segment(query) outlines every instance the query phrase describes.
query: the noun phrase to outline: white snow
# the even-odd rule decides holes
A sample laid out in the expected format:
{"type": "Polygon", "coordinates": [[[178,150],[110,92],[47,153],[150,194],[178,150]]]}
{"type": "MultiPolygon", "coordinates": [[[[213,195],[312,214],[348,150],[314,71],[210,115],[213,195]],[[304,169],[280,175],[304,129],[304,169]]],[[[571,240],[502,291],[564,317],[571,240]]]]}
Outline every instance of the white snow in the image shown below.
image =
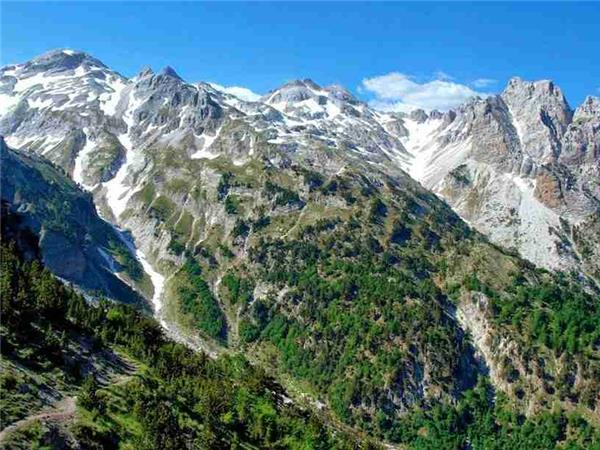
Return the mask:
{"type": "Polygon", "coordinates": [[[19,78],[17,82],[14,87],[14,92],[22,92],[32,87],[37,85],[41,85],[45,88],[49,84],[69,77],[62,75],[46,76],[43,72],[27,78],[19,78]]]}
{"type": "Polygon", "coordinates": [[[63,53],[70,56],[75,54],[76,52],[70,49],[66,49],[61,52],[63,53]]]}
{"type": "Polygon", "coordinates": [[[130,198],[140,188],[134,188],[125,183],[129,172],[129,168],[135,164],[143,161],[143,155],[137,153],[132,150],[130,137],[126,134],[117,136],[119,140],[127,152],[125,161],[113,178],[107,182],[103,183],[106,190],[106,200],[112,211],[114,216],[117,221],[125,209],[130,198]]]}
{"type": "Polygon", "coordinates": [[[83,148],[81,149],[76,158],[72,175],[72,179],[83,187],[87,190],[91,190],[93,187],[85,184],[83,180],[83,173],[84,161],[91,153],[94,150],[95,146],[93,142],[89,137],[87,129],[84,128],[84,133],[86,136],[86,142],[83,148]]]}
{"type": "Polygon", "coordinates": [[[5,136],[5,141],[8,146],[12,148],[19,149],[32,141],[32,139],[29,139],[12,135],[13,136],[5,136]]]}
{"type": "Polygon", "coordinates": [[[318,104],[317,100],[313,98],[312,98],[305,100],[298,103],[298,105],[313,114],[317,114],[323,112],[324,110],[323,106],[318,104]]]}
{"type": "Polygon", "coordinates": [[[160,321],[165,327],[164,321],[159,319],[159,313],[162,307],[162,294],[164,289],[165,277],[156,271],[152,266],[147,260],[143,252],[139,250],[136,250],[136,254],[144,270],[149,276],[152,282],[154,290],[152,300],[154,306],[154,310],[157,317],[160,321]]]}
{"type": "Polygon", "coordinates": [[[81,77],[87,74],[88,72],[86,68],[82,66],[79,66],[75,69],[74,74],[75,76],[80,77],[81,77]]]}
{"type": "Polygon", "coordinates": [[[120,78],[113,78],[111,77],[107,84],[113,91],[112,93],[105,93],[101,94],[100,98],[100,107],[106,116],[111,116],[115,115],[117,106],[121,97],[122,90],[128,85],[120,78]]]}
{"type": "Polygon", "coordinates": [[[435,136],[435,132],[441,124],[441,120],[430,119],[420,123],[414,120],[406,118],[403,123],[408,132],[408,136],[400,139],[408,152],[412,155],[412,159],[407,167],[410,175],[414,179],[421,182],[423,181],[430,166],[430,161],[435,152],[436,148],[433,142],[435,136]]]}
{"type": "MultiPolygon", "coordinates": [[[[167,324],[158,314],[162,307],[162,295],[166,278],[155,270],[146,258],[144,253],[133,245],[133,244],[123,233],[121,229],[114,225],[112,225],[117,232],[122,241],[135,256],[142,266],[144,270],[150,278],[153,286],[153,295],[151,300],[154,307],[154,310],[157,318],[163,327],[168,330],[167,324]]],[[[107,261],[111,261],[111,259],[106,257],[107,261]]]]}
{"type": "Polygon", "coordinates": [[[0,94],[0,116],[2,116],[8,113],[19,101],[19,97],[6,94],[0,94]]]}
{"type": "Polygon", "coordinates": [[[122,117],[128,127],[126,133],[117,136],[120,142],[126,150],[126,154],[125,161],[111,180],[103,184],[106,190],[106,199],[108,204],[111,208],[114,216],[117,221],[122,213],[126,208],[127,203],[131,197],[139,188],[135,188],[125,183],[129,172],[129,168],[143,164],[144,156],[139,152],[134,150],[132,145],[130,133],[134,122],[133,115],[138,106],[142,103],[142,100],[135,98],[133,89],[128,93],[128,109],[122,117]]]}
{"type": "Polygon", "coordinates": [[[210,147],[219,135],[221,128],[219,128],[215,133],[213,137],[204,133],[200,136],[196,136],[202,140],[202,147],[197,151],[193,154],[191,156],[192,159],[215,159],[220,155],[217,153],[213,153],[209,151],[210,147]]]}
{"type": "Polygon", "coordinates": [[[29,99],[27,99],[27,100],[29,107],[34,108],[41,109],[46,108],[52,106],[54,102],[51,98],[48,98],[44,100],[38,99],[33,100],[29,99]]]}
{"type": "Polygon", "coordinates": [[[325,105],[324,106],[327,116],[331,119],[335,118],[337,116],[341,113],[341,110],[339,106],[332,101],[328,99],[325,105]]]}
{"type": "Polygon", "coordinates": [[[523,146],[524,140],[524,134],[523,130],[524,128],[520,121],[518,120],[513,116],[513,124],[517,133],[519,141],[523,146]]]}
{"type": "Polygon", "coordinates": [[[192,155],[191,158],[194,159],[214,159],[218,157],[220,155],[211,152],[204,148],[200,150],[199,150],[192,155]]]}
{"type": "MultiPolygon", "coordinates": [[[[128,126],[127,132],[117,137],[126,150],[126,160],[113,179],[103,184],[106,190],[106,201],[117,221],[124,210],[130,197],[140,188],[129,187],[125,182],[130,168],[142,163],[144,158],[142,154],[134,149],[132,145],[130,133],[134,123],[133,114],[142,101],[134,98],[133,91],[129,91],[128,108],[123,117],[123,119],[128,126]]],[[[140,262],[144,270],[150,278],[153,285],[153,291],[152,301],[157,318],[163,327],[167,328],[165,321],[159,317],[159,313],[162,307],[162,294],[164,289],[165,277],[156,271],[146,258],[144,253],[131,244],[124,236],[122,238],[124,242],[136,256],[140,262]]]]}
{"type": "Polygon", "coordinates": [[[19,65],[15,65],[12,69],[8,69],[6,68],[0,69],[0,71],[2,74],[2,76],[15,76],[18,68],[20,69],[23,66],[19,65]]]}

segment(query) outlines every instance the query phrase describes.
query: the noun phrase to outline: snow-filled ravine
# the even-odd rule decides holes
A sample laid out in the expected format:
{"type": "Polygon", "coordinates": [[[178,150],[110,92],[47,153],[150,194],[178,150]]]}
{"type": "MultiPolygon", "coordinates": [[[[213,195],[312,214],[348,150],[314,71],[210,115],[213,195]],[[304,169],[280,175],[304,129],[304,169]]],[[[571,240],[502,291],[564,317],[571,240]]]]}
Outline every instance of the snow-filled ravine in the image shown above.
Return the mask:
{"type": "MultiPolygon", "coordinates": [[[[106,202],[113,214],[115,221],[119,224],[119,218],[125,209],[128,201],[138,188],[129,184],[128,176],[130,169],[143,162],[143,155],[134,149],[129,134],[133,125],[133,113],[135,109],[141,102],[135,98],[130,90],[128,101],[128,107],[123,117],[128,127],[127,132],[117,137],[126,151],[125,160],[113,178],[102,185],[104,189],[106,202]]],[[[124,243],[135,256],[150,279],[153,286],[152,304],[154,309],[155,315],[162,325],[167,328],[160,314],[162,307],[162,295],[164,291],[165,277],[157,271],[147,259],[144,253],[136,247],[118,226],[113,225],[124,243]]],[[[94,145],[88,140],[85,147],[78,156],[77,161],[81,161],[89,152],[88,144],[94,145]]],[[[74,177],[85,188],[90,188],[82,183],[81,168],[74,172],[74,177]]]]}

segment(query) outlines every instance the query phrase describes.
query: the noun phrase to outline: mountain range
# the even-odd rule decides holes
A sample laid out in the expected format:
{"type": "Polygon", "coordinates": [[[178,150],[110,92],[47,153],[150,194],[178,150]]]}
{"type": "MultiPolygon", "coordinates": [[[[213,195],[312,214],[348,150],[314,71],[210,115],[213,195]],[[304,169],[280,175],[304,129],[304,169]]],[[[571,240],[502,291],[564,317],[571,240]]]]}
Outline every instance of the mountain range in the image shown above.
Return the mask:
{"type": "MultiPolygon", "coordinates": [[[[213,356],[243,352],[253,365],[264,369],[282,384],[293,401],[303,398],[336,421],[386,441],[413,446],[417,437],[401,432],[413,416],[445,404],[454,408],[485,379],[491,394],[518,417],[512,425],[495,418],[498,427],[537,422],[540,414],[577,411],[585,423],[598,425],[600,410],[600,239],[600,98],[589,97],[573,111],[559,88],[550,81],[529,82],[513,77],[500,95],[473,99],[455,110],[402,113],[376,111],[339,85],[323,87],[308,79],[291,81],[250,103],[203,82],[187,83],[170,66],[157,73],[147,68],[129,80],[86,53],[60,49],[0,70],[0,119],[3,207],[38,237],[41,263],[93,301],[101,296],[126,303],[155,316],[169,337],[213,356]]],[[[575,425],[564,425],[562,441],[585,445],[585,433],[575,425]]],[[[472,436],[465,430],[464,445],[472,436]]]]}

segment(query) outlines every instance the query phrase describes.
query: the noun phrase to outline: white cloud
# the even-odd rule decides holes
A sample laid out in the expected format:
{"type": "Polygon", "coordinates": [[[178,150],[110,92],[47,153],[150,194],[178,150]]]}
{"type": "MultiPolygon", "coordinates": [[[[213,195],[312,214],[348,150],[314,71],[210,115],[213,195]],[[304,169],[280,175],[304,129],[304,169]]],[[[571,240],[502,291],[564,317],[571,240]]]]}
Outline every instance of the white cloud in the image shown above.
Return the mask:
{"type": "Polygon", "coordinates": [[[369,103],[376,109],[407,112],[419,108],[426,110],[438,109],[443,111],[454,108],[473,97],[479,96],[484,97],[489,94],[476,91],[466,85],[450,81],[445,73],[443,79],[435,79],[431,81],[420,83],[409,76],[398,72],[393,72],[388,74],[362,80],[362,86],[364,90],[372,93],[374,97],[369,103]]]}
{"type": "Polygon", "coordinates": [[[234,86],[225,87],[216,83],[209,83],[213,88],[219,91],[227,93],[235,96],[242,100],[249,101],[256,101],[260,99],[261,95],[255,93],[249,89],[244,87],[234,86]]]}
{"type": "Polygon", "coordinates": [[[483,88],[488,87],[497,83],[497,80],[493,79],[485,78],[482,78],[474,80],[474,81],[470,84],[476,88],[483,88]]]}

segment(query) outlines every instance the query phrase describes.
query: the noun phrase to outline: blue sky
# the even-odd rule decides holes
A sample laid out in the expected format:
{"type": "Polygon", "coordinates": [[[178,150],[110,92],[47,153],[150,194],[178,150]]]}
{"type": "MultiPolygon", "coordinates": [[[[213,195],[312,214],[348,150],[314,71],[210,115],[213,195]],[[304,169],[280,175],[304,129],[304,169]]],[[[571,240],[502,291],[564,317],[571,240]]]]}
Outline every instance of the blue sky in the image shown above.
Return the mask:
{"type": "Polygon", "coordinates": [[[49,49],[65,47],[87,51],[126,76],[132,76],[147,64],[155,69],[171,64],[187,81],[211,81],[226,86],[244,86],[255,92],[264,93],[288,80],[309,77],[323,85],[339,83],[382,108],[401,108],[407,105],[444,108],[476,92],[500,92],[509,78],[516,75],[526,79],[551,78],[562,88],[572,106],[576,106],[587,94],[600,95],[600,32],[600,3],[279,3],[216,3],[66,2],[1,2],[1,63],[5,64],[25,61],[49,49]]]}

